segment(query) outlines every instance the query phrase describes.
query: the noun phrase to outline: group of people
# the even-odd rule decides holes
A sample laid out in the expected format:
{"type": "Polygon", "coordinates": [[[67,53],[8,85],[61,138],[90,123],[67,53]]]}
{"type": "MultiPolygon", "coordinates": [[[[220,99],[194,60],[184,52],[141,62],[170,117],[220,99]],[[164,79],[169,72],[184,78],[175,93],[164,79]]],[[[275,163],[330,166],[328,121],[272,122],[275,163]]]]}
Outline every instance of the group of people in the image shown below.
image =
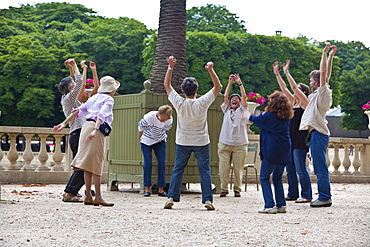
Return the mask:
{"type": "MultiPolygon", "coordinates": [[[[326,207],[332,205],[330,187],[330,180],[326,157],[329,135],[325,113],[330,108],[332,100],[331,90],[328,84],[331,74],[333,57],[337,49],[327,41],[321,55],[320,70],[315,70],[310,73],[310,85],[313,91],[310,95],[309,86],[301,83],[297,84],[289,72],[290,60],[285,62],[282,69],[287,78],[293,94],[288,89],[281,76],[278,61],[272,65],[281,91],[276,91],[268,96],[268,103],[263,113],[248,113],[245,89],[239,75],[235,74],[230,75],[221,106],[224,116],[218,144],[219,170],[221,185],[221,197],[227,197],[231,164],[233,164],[235,179],[233,190],[235,197],[240,197],[244,165],[247,153],[248,138],[246,125],[248,120],[260,128],[260,156],[261,160],[260,179],[265,207],[257,212],[269,214],[286,213],[286,200],[293,200],[297,203],[309,203],[313,207],[326,207]],[[311,155],[318,186],[318,199],[312,202],[312,191],[310,177],[306,168],[306,157],[309,149],[311,155]],[[285,198],[282,177],[286,167],[289,189],[285,198]],[[238,84],[241,93],[229,95],[234,82],[238,84]],[[301,194],[299,197],[298,176],[301,187],[301,194]],[[270,180],[271,176],[274,189],[273,195],[270,180]]],[[[207,115],[208,109],[223,88],[215,71],[213,62],[208,62],[205,67],[213,81],[213,88],[197,99],[198,83],[195,78],[186,77],[180,86],[185,97],[180,96],[171,85],[172,74],[177,60],[171,55],[167,60],[168,66],[164,81],[164,85],[169,101],[177,112],[176,135],[176,155],[169,185],[168,195],[164,190],[166,183],[165,161],[166,155],[166,133],[172,126],[172,106],[164,105],[157,110],[145,114],[138,124],[139,139],[144,159],[143,174],[145,191],[144,196],[151,197],[152,177],[152,150],[156,155],[158,167],[158,196],[167,196],[164,209],[171,209],[180,199],[184,171],[192,152],[197,160],[202,194],[202,202],[207,210],[214,210],[210,164],[210,141],[208,132],[207,115]]],[[[114,102],[112,98],[120,83],[108,76],[102,78],[96,94],[83,104],[76,94],[82,90],[83,81],[74,60],[66,60],[66,65],[70,67],[71,77],[64,78],[60,83],[60,90],[63,94],[62,104],[66,120],[54,127],[54,131],[61,131],[69,122],[71,131],[70,141],[74,159],[71,165],[74,171],[66,188],[63,200],[68,201],[81,201],[76,195],[84,182],[73,182],[83,174],[86,187],[85,205],[94,205],[113,206],[113,203],[107,203],[102,199],[100,187],[103,159],[104,139],[105,135],[99,131],[99,127],[104,122],[110,126],[113,120],[112,106],[114,102]],[[93,197],[91,187],[93,177],[95,185],[95,200],[93,197]]],[[[96,83],[97,79],[95,63],[90,64],[96,83]]]]}

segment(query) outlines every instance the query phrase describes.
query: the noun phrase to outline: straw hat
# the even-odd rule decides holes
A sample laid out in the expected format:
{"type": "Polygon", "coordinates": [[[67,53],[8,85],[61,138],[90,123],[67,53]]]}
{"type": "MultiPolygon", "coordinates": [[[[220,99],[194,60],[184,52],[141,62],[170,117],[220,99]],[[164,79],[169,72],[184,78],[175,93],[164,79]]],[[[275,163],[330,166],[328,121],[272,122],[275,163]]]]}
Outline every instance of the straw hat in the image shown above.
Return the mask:
{"type": "Polygon", "coordinates": [[[114,77],[108,76],[106,76],[100,79],[101,86],[100,84],[98,91],[100,93],[108,93],[118,89],[120,87],[120,83],[113,78],[114,77]]]}

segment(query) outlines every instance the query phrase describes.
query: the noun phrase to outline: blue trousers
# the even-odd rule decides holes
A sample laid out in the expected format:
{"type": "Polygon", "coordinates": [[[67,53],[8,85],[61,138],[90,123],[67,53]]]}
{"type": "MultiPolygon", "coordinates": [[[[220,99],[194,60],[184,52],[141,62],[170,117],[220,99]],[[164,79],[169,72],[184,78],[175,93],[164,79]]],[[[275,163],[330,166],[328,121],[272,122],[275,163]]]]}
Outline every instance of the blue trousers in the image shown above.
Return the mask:
{"type": "Polygon", "coordinates": [[[275,206],[279,207],[286,206],[286,201],[285,201],[283,184],[282,179],[282,175],[284,171],[285,165],[277,165],[269,162],[265,159],[263,159],[261,164],[260,175],[260,182],[265,203],[264,208],[272,208],[275,206]],[[272,192],[270,180],[270,176],[272,173],[272,181],[274,188],[275,200],[272,192]]]}
{"type": "Polygon", "coordinates": [[[200,179],[202,194],[202,203],[209,201],[213,202],[212,187],[211,175],[210,162],[210,151],[209,144],[208,144],[204,146],[188,146],[176,145],[176,153],[175,162],[171,177],[170,183],[170,187],[168,193],[168,198],[173,198],[174,202],[179,202],[181,193],[182,185],[182,180],[184,171],[192,152],[197,160],[198,170],[200,175],[200,179]]]}
{"type": "Polygon", "coordinates": [[[149,146],[142,143],[141,142],[141,147],[144,158],[144,164],[143,168],[144,176],[144,187],[148,187],[152,186],[152,180],[151,182],[152,174],[152,152],[153,150],[157,159],[158,175],[157,187],[166,187],[166,169],[165,165],[166,153],[166,143],[164,140],[162,141],[149,146]]]}

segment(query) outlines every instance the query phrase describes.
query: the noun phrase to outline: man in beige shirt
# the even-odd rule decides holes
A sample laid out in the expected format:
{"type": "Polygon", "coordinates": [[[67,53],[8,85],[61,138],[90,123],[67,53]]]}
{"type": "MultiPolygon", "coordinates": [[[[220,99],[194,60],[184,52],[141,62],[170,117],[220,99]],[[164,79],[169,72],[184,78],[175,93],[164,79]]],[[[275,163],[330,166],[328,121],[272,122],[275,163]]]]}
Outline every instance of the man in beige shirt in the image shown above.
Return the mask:
{"type": "Polygon", "coordinates": [[[332,103],[332,92],[328,84],[331,74],[333,57],[337,50],[337,46],[331,46],[329,42],[325,42],[325,47],[322,52],[322,56],[320,64],[320,70],[315,70],[310,73],[310,85],[313,91],[308,98],[309,102],[301,119],[300,130],[308,130],[309,134],[307,140],[309,142],[310,152],[312,159],[315,173],[317,177],[317,181],[319,197],[309,205],[312,207],[328,207],[332,205],[330,183],[330,179],[327,162],[326,161],[326,150],[328,146],[330,132],[327,126],[326,113],[329,110],[332,103]],[[331,49],[328,59],[327,56],[327,52],[331,49]]]}

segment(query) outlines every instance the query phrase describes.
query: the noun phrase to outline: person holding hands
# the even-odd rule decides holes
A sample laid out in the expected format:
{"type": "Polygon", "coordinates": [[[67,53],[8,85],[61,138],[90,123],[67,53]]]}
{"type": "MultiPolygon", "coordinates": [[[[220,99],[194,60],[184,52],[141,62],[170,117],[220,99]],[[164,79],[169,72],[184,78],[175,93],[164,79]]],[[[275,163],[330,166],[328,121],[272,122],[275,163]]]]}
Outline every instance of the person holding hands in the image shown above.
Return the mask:
{"type": "Polygon", "coordinates": [[[233,189],[235,198],[241,196],[241,190],[244,167],[247,151],[248,138],[246,125],[250,115],[247,109],[247,105],[245,89],[241,80],[239,74],[233,74],[229,76],[228,84],[224,94],[224,100],[221,106],[221,108],[224,114],[222,127],[221,129],[218,146],[219,165],[219,169],[221,184],[221,192],[220,197],[225,197],[228,193],[228,183],[230,176],[231,163],[233,163],[233,167],[235,176],[234,188],[233,189]],[[241,92],[241,96],[237,93],[229,95],[232,85],[235,80],[241,92]]]}

